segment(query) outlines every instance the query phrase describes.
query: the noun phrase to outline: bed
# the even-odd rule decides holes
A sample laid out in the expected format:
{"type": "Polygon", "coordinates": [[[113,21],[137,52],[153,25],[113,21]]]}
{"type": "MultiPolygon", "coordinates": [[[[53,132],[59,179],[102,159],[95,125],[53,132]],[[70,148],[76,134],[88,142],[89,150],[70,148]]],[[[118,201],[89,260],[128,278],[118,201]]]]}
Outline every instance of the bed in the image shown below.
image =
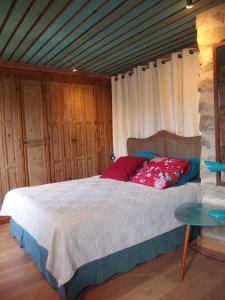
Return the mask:
{"type": "MultiPolygon", "coordinates": [[[[200,185],[196,183],[190,183],[160,191],[153,188],[132,183],[100,178],[96,176],[90,178],[16,189],[7,193],[3,205],[1,214],[11,216],[10,226],[12,237],[15,237],[31,256],[52,287],[57,289],[62,297],[73,298],[80,294],[86,287],[101,283],[118,273],[127,272],[139,264],[150,260],[163,253],[171,251],[183,243],[184,235],[184,228],[174,217],[174,210],[179,204],[184,202],[201,201],[200,185]]],[[[162,131],[146,139],[136,139],[130,138],[127,142],[128,154],[132,155],[138,151],[152,151],[164,156],[177,157],[200,157],[200,137],[180,137],[166,131],[162,131]]]]}

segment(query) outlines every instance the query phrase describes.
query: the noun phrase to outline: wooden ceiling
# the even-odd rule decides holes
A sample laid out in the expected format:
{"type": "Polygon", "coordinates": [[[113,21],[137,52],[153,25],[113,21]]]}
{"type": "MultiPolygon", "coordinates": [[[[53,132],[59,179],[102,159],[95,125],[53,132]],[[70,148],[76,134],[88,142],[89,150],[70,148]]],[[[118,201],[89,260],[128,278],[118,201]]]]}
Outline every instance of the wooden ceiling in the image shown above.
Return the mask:
{"type": "Polygon", "coordinates": [[[124,72],[138,65],[142,65],[153,59],[196,42],[195,15],[225,1],[223,0],[196,0],[193,9],[185,9],[186,0],[52,0],[0,0],[0,60],[22,63],[36,64],[71,70],[75,64],[78,70],[112,75],[124,72]]]}

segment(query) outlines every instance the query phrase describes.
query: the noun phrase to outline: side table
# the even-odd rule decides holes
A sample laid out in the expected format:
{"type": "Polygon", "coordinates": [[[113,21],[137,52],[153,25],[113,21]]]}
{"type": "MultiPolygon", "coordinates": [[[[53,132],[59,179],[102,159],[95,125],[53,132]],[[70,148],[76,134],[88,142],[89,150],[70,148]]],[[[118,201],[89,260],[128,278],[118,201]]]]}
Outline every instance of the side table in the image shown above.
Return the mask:
{"type": "Polygon", "coordinates": [[[225,218],[214,218],[209,216],[208,214],[210,210],[218,209],[222,209],[222,207],[214,206],[208,204],[189,202],[182,204],[176,208],[174,214],[177,220],[186,225],[185,241],[184,242],[183,254],[181,262],[180,273],[180,280],[182,281],[184,276],[185,264],[190,237],[191,229],[192,226],[204,227],[208,227],[225,226],[225,218]]]}

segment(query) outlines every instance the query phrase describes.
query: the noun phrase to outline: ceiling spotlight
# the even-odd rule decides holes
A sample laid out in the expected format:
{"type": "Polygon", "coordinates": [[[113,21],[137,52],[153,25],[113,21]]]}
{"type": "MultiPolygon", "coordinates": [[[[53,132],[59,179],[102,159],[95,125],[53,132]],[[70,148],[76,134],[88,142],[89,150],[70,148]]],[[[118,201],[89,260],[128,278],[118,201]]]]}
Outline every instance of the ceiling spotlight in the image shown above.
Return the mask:
{"type": "Polygon", "coordinates": [[[77,61],[73,60],[71,61],[72,65],[72,70],[73,72],[77,72],[78,71],[76,67],[76,65],[77,61]]]}
{"type": "Polygon", "coordinates": [[[192,0],[187,0],[186,3],[186,7],[187,9],[191,9],[193,6],[192,0]]]}

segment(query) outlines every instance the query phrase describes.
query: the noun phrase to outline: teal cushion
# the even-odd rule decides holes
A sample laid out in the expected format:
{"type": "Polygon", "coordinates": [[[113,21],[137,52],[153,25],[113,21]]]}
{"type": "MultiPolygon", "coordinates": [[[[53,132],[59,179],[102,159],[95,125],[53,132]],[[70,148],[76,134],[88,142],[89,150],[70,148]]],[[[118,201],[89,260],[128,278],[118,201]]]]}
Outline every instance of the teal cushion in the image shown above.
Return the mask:
{"type": "Polygon", "coordinates": [[[200,182],[199,174],[200,170],[200,160],[195,158],[179,158],[180,161],[180,159],[187,160],[191,161],[191,167],[190,171],[179,180],[174,186],[179,186],[187,183],[188,182],[192,181],[196,182],[200,182]]]}
{"type": "Polygon", "coordinates": [[[134,156],[139,157],[144,157],[150,159],[152,159],[156,157],[157,157],[161,156],[152,152],[136,152],[134,155],[134,156]]]}

